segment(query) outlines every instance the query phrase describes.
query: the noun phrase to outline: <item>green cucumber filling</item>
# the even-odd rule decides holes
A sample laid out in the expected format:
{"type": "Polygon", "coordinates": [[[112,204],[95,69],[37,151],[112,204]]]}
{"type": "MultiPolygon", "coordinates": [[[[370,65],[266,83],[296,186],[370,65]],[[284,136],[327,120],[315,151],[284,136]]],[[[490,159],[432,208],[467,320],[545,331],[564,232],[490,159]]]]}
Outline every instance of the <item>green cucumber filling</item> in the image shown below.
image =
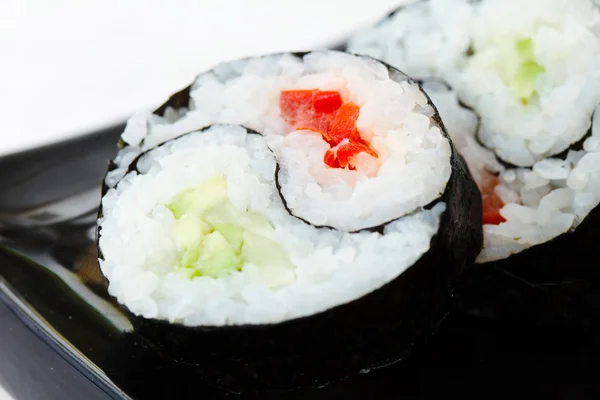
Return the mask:
{"type": "Polygon", "coordinates": [[[498,44],[498,52],[492,67],[500,76],[504,82],[512,91],[516,99],[523,105],[528,105],[537,96],[536,83],[541,74],[545,71],[544,67],[535,60],[533,41],[531,38],[517,39],[516,42],[508,41],[500,41],[498,44]]]}
{"type": "Polygon", "coordinates": [[[235,271],[241,271],[244,264],[252,264],[259,267],[269,286],[276,286],[288,283],[294,279],[293,266],[286,253],[274,239],[275,231],[267,219],[260,214],[237,209],[228,199],[226,178],[221,174],[203,182],[197,187],[189,189],[179,194],[167,207],[173,214],[176,219],[171,230],[178,249],[177,262],[177,269],[184,271],[188,277],[206,276],[219,279],[235,271]]]}
{"type": "Polygon", "coordinates": [[[523,105],[527,105],[537,93],[535,87],[538,77],[545,71],[543,67],[536,62],[533,50],[533,43],[532,39],[522,39],[517,41],[515,46],[519,61],[518,66],[514,75],[512,81],[507,82],[512,88],[516,96],[523,105]]]}

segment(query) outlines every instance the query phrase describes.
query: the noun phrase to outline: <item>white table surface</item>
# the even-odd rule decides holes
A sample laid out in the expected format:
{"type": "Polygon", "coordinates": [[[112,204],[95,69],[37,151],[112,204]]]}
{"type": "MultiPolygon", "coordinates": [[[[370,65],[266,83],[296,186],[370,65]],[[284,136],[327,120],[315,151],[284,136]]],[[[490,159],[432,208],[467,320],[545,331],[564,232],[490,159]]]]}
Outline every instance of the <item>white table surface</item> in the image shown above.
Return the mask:
{"type": "MultiPolygon", "coordinates": [[[[278,51],[308,50],[342,41],[351,31],[376,21],[405,0],[303,0],[105,0],[100,2],[85,0],[3,0],[0,14],[0,108],[2,115],[0,134],[0,156],[94,131],[123,121],[136,110],[155,107],[165,101],[170,94],[186,86],[197,73],[223,60],[278,51]]],[[[0,387],[0,400],[10,399],[7,393],[0,387]]]]}

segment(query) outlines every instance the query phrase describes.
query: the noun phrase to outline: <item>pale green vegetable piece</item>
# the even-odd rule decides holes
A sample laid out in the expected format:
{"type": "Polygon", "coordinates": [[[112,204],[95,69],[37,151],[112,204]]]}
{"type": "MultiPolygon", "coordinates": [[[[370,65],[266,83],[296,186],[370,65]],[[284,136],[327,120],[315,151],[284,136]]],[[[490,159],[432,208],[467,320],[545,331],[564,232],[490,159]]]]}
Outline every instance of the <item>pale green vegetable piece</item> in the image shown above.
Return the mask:
{"type": "Polygon", "coordinates": [[[540,74],[544,72],[544,68],[542,67],[534,61],[528,61],[521,64],[514,77],[513,88],[517,97],[519,98],[522,104],[526,105],[536,93],[535,84],[540,74]]]}
{"type": "Polygon", "coordinates": [[[233,224],[258,233],[268,234],[274,230],[268,220],[263,216],[256,213],[240,210],[234,207],[230,202],[226,200],[227,201],[211,209],[204,217],[207,222],[214,225],[217,224],[233,224]]]}
{"type": "Polygon", "coordinates": [[[268,286],[273,287],[289,283],[295,279],[294,268],[287,255],[278,243],[274,241],[275,231],[267,219],[259,214],[237,209],[228,199],[226,179],[222,174],[205,181],[197,187],[183,192],[167,207],[171,210],[176,219],[173,225],[173,237],[177,243],[179,251],[179,267],[190,278],[197,276],[222,277],[236,270],[241,270],[245,261],[258,267],[262,279],[268,286]]]}
{"type": "Polygon", "coordinates": [[[227,189],[226,178],[222,175],[218,175],[205,181],[196,188],[189,189],[180,194],[175,201],[166,206],[173,214],[175,218],[179,218],[187,213],[191,213],[202,214],[227,200],[227,189]]]}
{"type": "Polygon", "coordinates": [[[205,222],[198,216],[191,214],[186,214],[173,223],[173,237],[176,241],[181,252],[180,266],[184,268],[191,268],[192,265],[198,257],[200,252],[199,245],[207,234],[209,234],[214,231],[213,227],[205,222]]]}
{"type": "Polygon", "coordinates": [[[522,104],[527,105],[536,93],[535,85],[539,75],[543,73],[545,69],[535,61],[535,57],[533,49],[533,40],[529,38],[517,40],[515,47],[519,60],[519,65],[512,80],[511,85],[515,94],[522,104]]]}
{"type": "Polygon", "coordinates": [[[193,266],[198,275],[213,277],[218,278],[236,270],[241,270],[242,264],[242,260],[241,256],[237,254],[227,240],[221,233],[216,231],[206,236],[199,247],[199,256],[193,266]]]}
{"type": "Polygon", "coordinates": [[[523,60],[532,60],[535,58],[533,48],[533,40],[530,38],[526,38],[517,41],[515,45],[516,50],[519,56],[523,60]]]}
{"type": "Polygon", "coordinates": [[[286,254],[277,242],[263,236],[246,231],[243,236],[244,240],[244,245],[242,251],[242,255],[247,261],[257,265],[278,265],[284,267],[293,267],[286,254]]]}
{"type": "Polygon", "coordinates": [[[174,222],[172,227],[173,237],[177,242],[181,248],[185,248],[197,245],[200,240],[206,235],[214,231],[214,227],[207,223],[198,216],[193,214],[186,214],[174,222]]]}
{"type": "Polygon", "coordinates": [[[295,276],[293,271],[294,267],[284,250],[280,247],[278,243],[268,238],[246,231],[244,234],[244,245],[242,249],[242,256],[244,261],[257,265],[260,269],[263,280],[269,287],[274,287],[290,283],[294,280],[295,276]]]}
{"type": "Polygon", "coordinates": [[[545,71],[544,67],[536,61],[534,51],[534,41],[530,38],[526,38],[515,40],[511,38],[502,37],[495,40],[492,47],[484,50],[480,53],[472,54],[471,62],[485,67],[492,68],[512,91],[514,95],[523,105],[527,105],[536,95],[536,84],[539,77],[545,71]]]}
{"type": "Polygon", "coordinates": [[[214,223],[213,226],[228,242],[236,254],[241,254],[242,247],[243,243],[243,230],[241,227],[231,224],[214,223]]]}
{"type": "Polygon", "coordinates": [[[200,246],[199,244],[194,247],[186,248],[181,256],[180,267],[187,269],[194,268],[194,264],[198,258],[200,254],[200,246]]]}

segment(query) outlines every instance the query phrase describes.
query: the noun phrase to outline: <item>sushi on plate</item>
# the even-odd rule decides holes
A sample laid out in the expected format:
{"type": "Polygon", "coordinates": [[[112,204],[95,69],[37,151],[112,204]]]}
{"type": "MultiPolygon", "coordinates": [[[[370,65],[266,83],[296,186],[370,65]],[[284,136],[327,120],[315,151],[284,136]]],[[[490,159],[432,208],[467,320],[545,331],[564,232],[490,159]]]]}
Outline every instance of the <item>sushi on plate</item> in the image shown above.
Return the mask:
{"type": "Polygon", "coordinates": [[[436,110],[421,86],[399,71],[373,59],[334,51],[319,51],[300,54],[278,54],[223,63],[203,74],[155,113],[144,112],[132,117],[123,133],[119,153],[106,174],[98,223],[99,264],[110,294],[125,308],[137,331],[166,356],[198,370],[207,380],[231,390],[315,386],[401,360],[415,344],[432,333],[447,313],[450,288],[466,266],[473,262],[482,247],[481,198],[462,158],[455,151],[436,110]]]}

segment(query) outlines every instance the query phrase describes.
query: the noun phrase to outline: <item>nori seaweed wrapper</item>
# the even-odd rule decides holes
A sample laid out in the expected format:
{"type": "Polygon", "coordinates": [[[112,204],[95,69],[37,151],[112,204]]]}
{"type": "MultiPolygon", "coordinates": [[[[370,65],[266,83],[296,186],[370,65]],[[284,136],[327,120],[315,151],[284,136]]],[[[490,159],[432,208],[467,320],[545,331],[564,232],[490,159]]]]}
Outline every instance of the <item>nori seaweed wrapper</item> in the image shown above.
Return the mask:
{"type": "Polygon", "coordinates": [[[459,295],[457,305],[459,312],[490,318],[498,318],[522,325],[544,326],[562,330],[587,332],[600,328],[600,256],[597,245],[600,222],[600,206],[597,206],[575,230],[561,235],[548,242],[537,245],[504,259],[472,266],[464,276],[458,290],[459,295]]]}
{"type": "MultiPolygon", "coordinates": [[[[313,315],[273,324],[213,327],[209,326],[190,327],[175,323],[135,316],[123,307],[135,328],[164,357],[194,370],[196,375],[215,385],[232,391],[294,388],[308,386],[321,386],[357,373],[392,364],[406,357],[416,344],[431,335],[448,314],[451,288],[464,269],[474,261],[482,246],[481,213],[481,196],[466,167],[464,160],[452,147],[452,173],[445,190],[438,201],[444,201],[447,207],[442,215],[438,232],[431,240],[431,247],[417,262],[388,284],[360,298],[313,315]]],[[[171,97],[156,113],[163,113],[168,106],[179,107],[186,106],[189,99],[189,88],[171,97]]],[[[392,79],[398,81],[410,80],[406,75],[387,65],[392,79]]],[[[434,106],[434,118],[444,136],[448,136],[434,106]]],[[[299,58],[307,53],[295,53],[299,58]]]]}
{"type": "MultiPolygon", "coordinates": [[[[533,246],[507,258],[471,266],[462,277],[456,289],[455,312],[486,318],[493,318],[519,326],[542,327],[571,332],[588,332],[595,328],[600,328],[600,255],[596,250],[594,244],[599,231],[600,221],[600,204],[585,217],[579,226],[547,242],[533,246]]],[[[583,142],[593,134],[591,128],[584,137],[555,158],[566,159],[569,151],[579,151],[583,149],[583,142]]],[[[443,80],[429,78],[426,82],[435,81],[452,90],[451,86],[443,80]]],[[[481,121],[476,112],[459,100],[459,105],[473,113],[481,121]]],[[[518,168],[499,159],[495,158],[506,168],[518,168]]]]}
{"type": "MultiPolygon", "coordinates": [[[[600,328],[600,254],[596,248],[600,222],[600,205],[596,205],[578,226],[546,242],[532,246],[520,252],[503,259],[473,265],[463,276],[457,288],[457,311],[472,315],[503,320],[519,326],[543,327],[572,332],[588,332],[600,328]]],[[[591,127],[586,135],[567,149],[553,158],[566,159],[569,151],[579,151],[583,149],[583,144],[592,134],[591,127]]],[[[505,162],[499,158],[495,158],[507,168],[518,168],[505,162]]],[[[460,105],[477,115],[473,109],[462,103],[460,105]]]]}

